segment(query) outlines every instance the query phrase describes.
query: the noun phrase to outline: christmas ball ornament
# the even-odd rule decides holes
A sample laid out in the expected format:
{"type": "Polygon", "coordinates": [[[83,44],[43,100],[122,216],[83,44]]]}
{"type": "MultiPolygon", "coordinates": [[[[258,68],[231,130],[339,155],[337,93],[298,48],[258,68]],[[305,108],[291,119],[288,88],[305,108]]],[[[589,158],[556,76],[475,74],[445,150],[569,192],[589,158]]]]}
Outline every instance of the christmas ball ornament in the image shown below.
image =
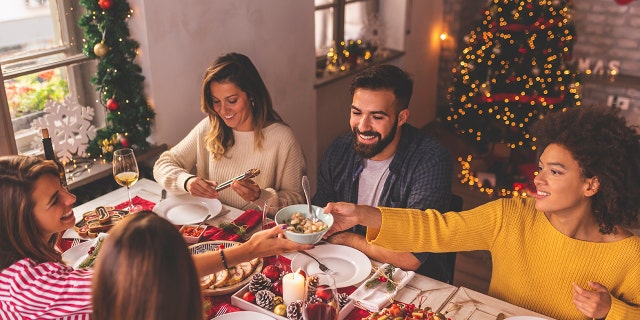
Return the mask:
{"type": "Polygon", "coordinates": [[[268,265],[262,270],[262,274],[264,275],[272,281],[275,281],[280,278],[281,272],[282,274],[282,269],[275,265],[268,265]]]}
{"type": "Polygon", "coordinates": [[[104,56],[108,53],[109,49],[109,47],[103,42],[105,41],[101,41],[94,46],[94,54],[99,57],[103,57],[104,56]]]}
{"type": "Polygon", "coordinates": [[[113,98],[109,98],[106,104],[107,109],[111,111],[116,111],[119,107],[119,103],[113,98]]]}
{"type": "Polygon", "coordinates": [[[120,140],[120,144],[125,148],[129,148],[131,146],[129,140],[127,138],[123,138],[120,140]]]}
{"type": "Polygon", "coordinates": [[[113,1],[111,0],[99,0],[98,3],[101,9],[106,10],[110,9],[112,7],[113,3],[113,1]]]}
{"type": "Polygon", "coordinates": [[[272,286],[271,290],[277,295],[282,295],[283,293],[283,287],[282,280],[278,280],[272,284],[272,286]]]}

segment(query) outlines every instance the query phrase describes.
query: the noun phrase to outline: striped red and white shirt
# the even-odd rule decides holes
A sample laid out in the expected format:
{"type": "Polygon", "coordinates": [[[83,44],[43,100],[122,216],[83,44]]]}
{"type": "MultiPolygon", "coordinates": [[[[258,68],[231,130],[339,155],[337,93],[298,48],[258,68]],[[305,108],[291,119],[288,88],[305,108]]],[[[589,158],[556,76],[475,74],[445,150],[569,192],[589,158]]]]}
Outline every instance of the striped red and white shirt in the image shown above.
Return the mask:
{"type": "Polygon", "coordinates": [[[91,282],[93,271],[89,269],[75,269],[69,266],[55,262],[37,263],[30,259],[26,258],[18,261],[0,272],[0,319],[89,319],[92,311],[91,300],[91,282]]]}

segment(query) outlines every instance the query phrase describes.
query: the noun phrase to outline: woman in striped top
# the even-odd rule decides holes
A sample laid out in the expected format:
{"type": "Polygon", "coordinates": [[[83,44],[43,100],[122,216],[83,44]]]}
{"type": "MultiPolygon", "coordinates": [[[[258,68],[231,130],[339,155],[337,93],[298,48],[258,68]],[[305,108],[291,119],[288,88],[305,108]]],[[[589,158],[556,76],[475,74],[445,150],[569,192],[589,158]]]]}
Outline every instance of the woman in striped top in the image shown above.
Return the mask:
{"type": "Polygon", "coordinates": [[[88,319],[91,312],[91,269],[82,269],[76,270],[64,264],[61,254],[53,248],[58,233],[72,227],[76,221],[72,209],[76,197],[61,186],[56,165],[52,162],[24,156],[0,157],[0,319],[88,319]]]}

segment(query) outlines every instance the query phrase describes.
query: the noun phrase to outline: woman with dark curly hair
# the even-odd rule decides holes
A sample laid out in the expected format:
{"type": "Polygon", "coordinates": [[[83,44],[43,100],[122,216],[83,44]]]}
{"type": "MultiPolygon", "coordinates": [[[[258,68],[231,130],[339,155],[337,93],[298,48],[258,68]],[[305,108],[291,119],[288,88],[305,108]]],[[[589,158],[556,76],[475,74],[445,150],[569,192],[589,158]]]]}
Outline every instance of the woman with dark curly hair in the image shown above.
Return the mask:
{"type": "Polygon", "coordinates": [[[534,130],[540,148],[539,169],[535,179],[536,195],[527,199],[500,199],[464,212],[450,212],[441,216],[436,210],[421,211],[410,209],[376,208],[345,203],[329,203],[324,211],[334,213],[335,222],[327,236],[357,224],[368,226],[367,239],[370,243],[399,251],[429,251],[434,252],[488,250],[492,256],[492,274],[489,295],[554,318],[563,319],[640,319],[640,238],[627,229],[636,223],[640,205],[640,136],[634,127],[628,126],[615,110],[583,107],[550,114],[535,125],[534,130]]]}

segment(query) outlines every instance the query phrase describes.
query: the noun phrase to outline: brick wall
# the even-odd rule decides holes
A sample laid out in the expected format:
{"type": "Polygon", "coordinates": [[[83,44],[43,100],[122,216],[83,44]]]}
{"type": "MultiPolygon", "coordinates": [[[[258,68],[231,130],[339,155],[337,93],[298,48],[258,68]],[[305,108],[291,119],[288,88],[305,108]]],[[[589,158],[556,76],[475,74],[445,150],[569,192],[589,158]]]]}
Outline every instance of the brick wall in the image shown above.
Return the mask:
{"type": "MultiPolygon", "coordinates": [[[[581,73],[583,106],[603,106],[615,98],[614,102],[619,106],[625,107],[626,101],[629,105],[622,112],[630,124],[640,125],[640,0],[627,5],[619,5],[613,0],[576,0],[574,4],[573,16],[576,29],[577,39],[573,52],[573,63],[582,65],[585,72],[581,73]],[[618,73],[615,78],[611,78],[609,64],[617,64],[618,73]],[[587,69],[592,71],[591,75],[586,74],[587,69]]],[[[481,17],[480,11],[487,3],[483,1],[471,0],[452,0],[444,2],[443,20],[451,37],[449,42],[443,43],[440,61],[438,91],[438,106],[447,107],[446,92],[451,80],[450,69],[456,63],[459,52],[459,41],[481,17]]]]}

